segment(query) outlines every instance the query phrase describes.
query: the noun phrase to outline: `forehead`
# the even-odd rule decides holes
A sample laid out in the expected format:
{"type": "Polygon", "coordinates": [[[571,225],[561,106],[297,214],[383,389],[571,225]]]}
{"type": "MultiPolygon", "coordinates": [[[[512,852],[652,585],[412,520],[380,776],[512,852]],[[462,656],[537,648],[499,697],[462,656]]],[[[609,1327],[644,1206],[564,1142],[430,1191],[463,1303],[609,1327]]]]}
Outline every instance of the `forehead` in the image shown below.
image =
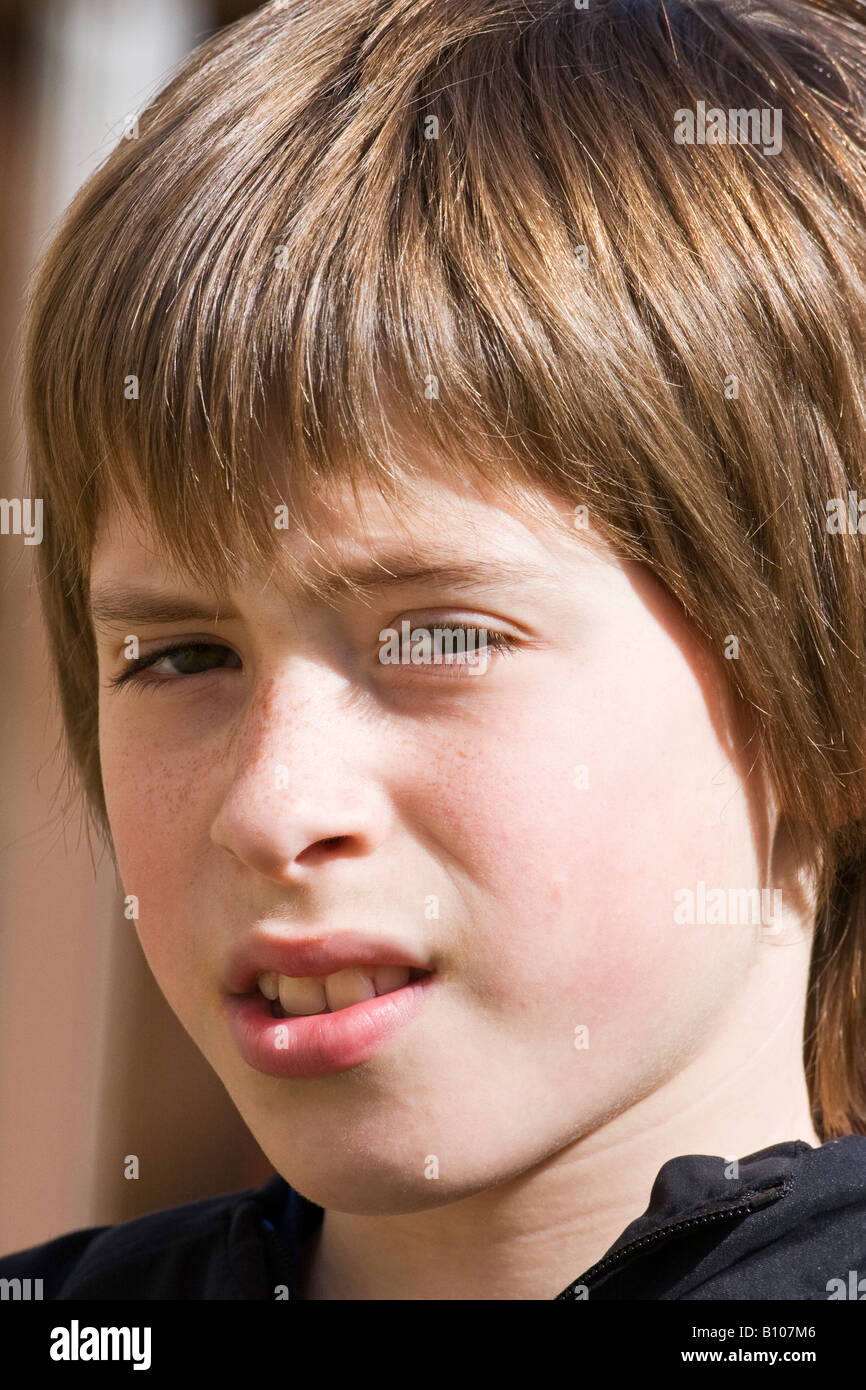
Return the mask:
{"type": "MultiPolygon", "coordinates": [[[[396,566],[409,572],[414,561],[418,568],[484,564],[493,580],[498,567],[555,575],[576,561],[610,558],[598,538],[574,529],[574,505],[542,487],[521,487],[516,495],[497,492],[479,480],[457,477],[433,468],[401,479],[398,495],[386,498],[374,484],[344,479],[329,479],[305,502],[303,526],[286,513],[275,519],[280,541],[279,557],[267,576],[283,588],[319,591],[345,574],[362,572],[365,566],[381,567],[383,578],[396,566]]],[[[91,585],[130,575],[155,579],[181,576],[147,509],[116,500],[101,515],[91,558],[91,585]]],[[[240,586],[262,577],[243,563],[237,571],[240,586]]]]}

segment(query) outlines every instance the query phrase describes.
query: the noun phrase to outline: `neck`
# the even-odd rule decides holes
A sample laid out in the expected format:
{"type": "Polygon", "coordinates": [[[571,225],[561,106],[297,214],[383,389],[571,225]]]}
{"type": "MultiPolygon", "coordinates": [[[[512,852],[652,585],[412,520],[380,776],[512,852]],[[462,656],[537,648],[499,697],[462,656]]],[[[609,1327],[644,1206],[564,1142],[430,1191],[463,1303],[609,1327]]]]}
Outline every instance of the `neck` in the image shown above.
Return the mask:
{"type": "Polygon", "coordinates": [[[728,1160],[795,1138],[819,1147],[821,1141],[813,1129],[802,1062],[803,1007],[774,1007],[774,999],[804,998],[803,982],[783,978],[808,966],[793,948],[768,960],[769,975],[745,989],[702,1050],[654,1090],[621,1111],[616,1117],[573,1141],[517,1177],[442,1207],[395,1215],[358,1215],[330,1209],[305,1249],[300,1279],[304,1299],[417,1300],[550,1300],[605,1254],[627,1225],[645,1211],[658,1169],[669,1159],[691,1153],[718,1155],[728,1160]]]}

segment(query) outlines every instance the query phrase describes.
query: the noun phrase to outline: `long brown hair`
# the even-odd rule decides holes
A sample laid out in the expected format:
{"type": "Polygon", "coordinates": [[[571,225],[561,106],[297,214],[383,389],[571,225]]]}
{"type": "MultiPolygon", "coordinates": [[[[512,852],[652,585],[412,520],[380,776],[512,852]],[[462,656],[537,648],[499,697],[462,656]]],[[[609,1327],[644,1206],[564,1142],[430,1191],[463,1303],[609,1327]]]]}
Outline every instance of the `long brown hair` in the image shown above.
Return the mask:
{"type": "Polygon", "coordinates": [[[811,833],[820,885],[803,1052],[817,1130],[823,1138],[866,1130],[866,824],[863,805],[866,555],[858,526],[829,528],[830,500],[866,495],[866,119],[866,15],[861,0],[761,0],[756,6],[698,0],[508,0],[294,0],[266,5],[193,52],[74,200],[33,281],[24,383],[32,494],[45,499],[46,533],[38,554],[41,595],[58,678],[71,772],[80,778],[95,822],[109,838],[98,758],[96,657],[86,598],[96,525],[113,496],[146,506],[176,564],[213,588],[228,588],[240,560],[272,563],[281,543],[272,508],[282,502],[303,522],[306,500],[328,476],[364,477],[391,493],[396,436],[384,396],[447,465],[508,488],[539,482],[587,509],[593,530],[620,554],[648,565],[719,654],[735,634],[740,656],[724,663],[737,698],[749,704],[781,807],[811,833]],[[716,110],[732,123],[752,110],[782,121],[779,149],[762,142],[760,120],[744,142],[707,140],[706,115],[716,110]]]}

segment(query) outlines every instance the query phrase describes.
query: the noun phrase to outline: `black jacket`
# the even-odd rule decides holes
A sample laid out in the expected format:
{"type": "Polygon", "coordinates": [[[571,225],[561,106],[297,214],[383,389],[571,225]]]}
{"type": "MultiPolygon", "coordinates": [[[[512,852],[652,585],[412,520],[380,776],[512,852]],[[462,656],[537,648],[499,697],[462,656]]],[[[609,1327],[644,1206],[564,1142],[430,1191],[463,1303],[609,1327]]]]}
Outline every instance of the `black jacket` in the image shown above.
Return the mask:
{"type": "MultiPolygon", "coordinates": [[[[823,1300],[866,1296],[866,1137],[849,1135],[814,1149],[799,1140],[772,1146],[740,1160],[738,1177],[726,1177],[727,1159],[693,1154],[671,1159],[659,1169],[646,1213],[630,1224],[605,1255],[558,1295],[556,1299],[621,1300],[823,1300]]],[[[43,1298],[58,1300],[177,1299],[194,1300],[299,1298],[296,1269],[303,1239],[322,1219],[324,1210],[304,1198],[277,1176],[260,1188],[204,1200],[114,1225],[81,1230],[0,1259],[0,1279],[43,1279],[43,1298]]]]}

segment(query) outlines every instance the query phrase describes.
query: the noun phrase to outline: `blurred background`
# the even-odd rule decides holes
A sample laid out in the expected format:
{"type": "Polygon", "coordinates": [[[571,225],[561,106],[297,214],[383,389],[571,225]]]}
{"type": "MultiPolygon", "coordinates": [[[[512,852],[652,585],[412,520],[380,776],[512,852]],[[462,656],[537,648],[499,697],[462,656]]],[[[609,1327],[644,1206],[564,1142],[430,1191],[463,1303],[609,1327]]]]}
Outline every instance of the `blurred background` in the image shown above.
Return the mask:
{"type": "MultiPolygon", "coordinates": [[[[60,727],[33,575],[33,550],[19,535],[0,535],[0,1009],[0,1254],[43,1242],[75,1228],[117,1222],[145,1212],[261,1183],[274,1171],[242,1123],[220,1082],[174,1018],[148,971],[131,922],[124,920],[113,864],[96,842],[91,856],[79,804],[65,805],[59,756],[60,727]],[[124,1178],[124,1159],[134,1153],[140,1160],[139,1180],[124,1178]]],[[[239,0],[0,0],[0,496],[24,498],[24,450],[19,398],[23,295],[28,276],[66,203],[121,137],[126,116],[140,112],[183,56],[218,29],[259,7],[239,0]]]]}

